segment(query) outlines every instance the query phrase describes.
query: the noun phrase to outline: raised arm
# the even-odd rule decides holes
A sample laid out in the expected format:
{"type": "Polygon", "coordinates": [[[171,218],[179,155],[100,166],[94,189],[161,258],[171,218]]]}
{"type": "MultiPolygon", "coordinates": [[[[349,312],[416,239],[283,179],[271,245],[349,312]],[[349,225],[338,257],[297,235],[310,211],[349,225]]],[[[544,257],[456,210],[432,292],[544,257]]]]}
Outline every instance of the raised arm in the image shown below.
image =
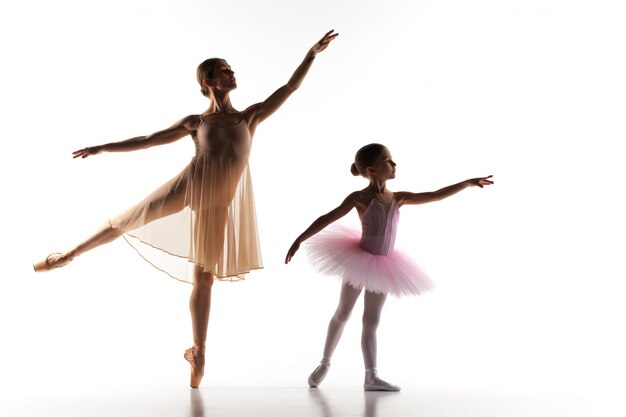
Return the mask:
{"type": "Polygon", "coordinates": [[[419,193],[403,192],[396,192],[394,195],[399,206],[406,204],[423,204],[441,200],[449,197],[463,190],[468,187],[477,186],[482,188],[486,185],[490,185],[494,183],[491,179],[492,175],[489,176],[470,179],[442,188],[436,191],[419,193]]]}
{"type": "Polygon", "coordinates": [[[338,207],[323,215],[317,219],[294,241],[289,250],[285,259],[285,263],[289,262],[295,254],[299,248],[301,243],[317,233],[333,222],[344,216],[356,206],[356,193],[353,193],[346,198],[338,207]]]}
{"type": "Polygon", "coordinates": [[[287,100],[289,96],[299,88],[310,68],[317,54],[325,50],[333,39],[339,35],[332,30],[324,35],[320,40],[310,48],[303,61],[295,71],[287,83],[278,89],[264,101],[256,104],[247,109],[246,112],[250,112],[249,123],[256,125],[271,115],[287,100]]]}
{"type": "Polygon", "coordinates": [[[187,116],[166,129],[154,133],[147,136],[141,136],[128,139],[123,141],[110,143],[84,148],[73,152],[73,158],[84,158],[104,152],[125,152],[145,149],[154,146],[171,143],[189,134],[191,131],[196,129],[199,119],[197,116],[187,116]]]}

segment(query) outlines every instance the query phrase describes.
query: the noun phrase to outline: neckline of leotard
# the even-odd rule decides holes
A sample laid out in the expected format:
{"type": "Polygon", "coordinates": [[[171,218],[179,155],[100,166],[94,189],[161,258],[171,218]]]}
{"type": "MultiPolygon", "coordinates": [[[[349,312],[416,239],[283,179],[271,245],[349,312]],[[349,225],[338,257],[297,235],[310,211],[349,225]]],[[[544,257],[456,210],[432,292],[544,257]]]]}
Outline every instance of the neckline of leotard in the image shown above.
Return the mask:
{"type": "MultiPolygon", "coordinates": [[[[230,128],[234,128],[238,126],[243,123],[246,120],[243,116],[240,121],[235,124],[231,126],[217,126],[215,127],[227,129],[230,128]]],[[[202,125],[204,123],[203,116],[202,114],[199,115],[200,122],[198,126],[198,127],[202,125]]]]}
{"type": "Polygon", "coordinates": [[[385,205],[380,201],[376,199],[372,198],[366,209],[363,213],[363,218],[372,205],[373,202],[377,202],[383,209],[384,213],[387,219],[392,211],[392,207],[396,202],[395,198],[393,198],[391,203],[387,209],[385,211],[385,205]]]}

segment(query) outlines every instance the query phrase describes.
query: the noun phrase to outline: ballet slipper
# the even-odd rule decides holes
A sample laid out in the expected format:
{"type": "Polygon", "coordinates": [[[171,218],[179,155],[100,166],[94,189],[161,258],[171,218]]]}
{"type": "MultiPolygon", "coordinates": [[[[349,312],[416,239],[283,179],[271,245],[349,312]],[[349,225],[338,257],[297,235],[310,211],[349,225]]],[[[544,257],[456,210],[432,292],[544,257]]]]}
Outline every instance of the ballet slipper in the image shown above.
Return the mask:
{"type": "Polygon", "coordinates": [[[71,262],[75,256],[74,251],[63,253],[53,253],[47,256],[45,260],[38,262],[33,265],[35,272],[44,272],[49,271],[53,269],[59,268],[64,266],[71,262]]]}
{"type": "Polygon", "coordinates": [[[196,346],[186,349],[183,357],[190,363],[191,367],[190,384],[191,388],[198,388],[202,379],[204,374],[204,370],[199,368],[198,359],[200,359],[196,356],[197,350],[195,347],[196,346]]]}
{"type": "Polygon", "coordinates": [[[385,381],[379,378],[375,369],[371,370],[367,369],[366,373],[364,385],[364,391],[400,391],[401,388],[398,386],[385,381]]]}
{"type": "Polygon", "coordinates": [[[308,384],[311,388],[315,388],[319,386],[319,384],[323,381],[327,374],[330,366],[330,363],[321,362],[319,366],[311,373],[307,380],[308,384]]]}

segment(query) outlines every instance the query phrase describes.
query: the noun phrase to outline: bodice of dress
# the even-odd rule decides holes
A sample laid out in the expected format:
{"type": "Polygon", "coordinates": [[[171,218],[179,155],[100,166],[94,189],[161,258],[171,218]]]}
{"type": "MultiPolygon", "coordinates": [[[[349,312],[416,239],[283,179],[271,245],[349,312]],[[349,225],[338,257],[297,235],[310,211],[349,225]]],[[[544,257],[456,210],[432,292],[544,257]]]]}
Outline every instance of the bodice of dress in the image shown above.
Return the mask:
{"type": "Polygon", "coordinates": [[[250,154],[252,138],[246,121],[243,118],[239,123],[233,126],[222,127],[212,123],[202,122],[198,127],[196,136],[193,137],[196,148],[196,156],[207,153],[212,155],[230,159],[243,160],[247,160],[250,154]]]}
{"type": "Polygon", "coordinates": [[[362,231],[362,235],[359,245],[368,252],[378,255],[387,255],[394,249],[397,227],[399,216],[399,209],[394,199],[388,209],[380,202],[373,199],[361,217],[362,231]]]}

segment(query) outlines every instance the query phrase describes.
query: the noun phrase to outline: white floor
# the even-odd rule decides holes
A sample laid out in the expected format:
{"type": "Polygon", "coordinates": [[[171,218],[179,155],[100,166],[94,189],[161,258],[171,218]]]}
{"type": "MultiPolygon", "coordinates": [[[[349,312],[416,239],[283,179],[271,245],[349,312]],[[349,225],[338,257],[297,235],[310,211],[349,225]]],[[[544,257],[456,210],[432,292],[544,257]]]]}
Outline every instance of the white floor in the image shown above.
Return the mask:
{"type": "Polygon", "coordinates": [[[69,386],[64,394],[46,395],[46,390],[25,391],[10,399],[0,400],[0,415],[4,417],[101,417],[245,417],[249,416],[296,417],[405,417],[496,417],[539,417],[566,416],[570,417],[611,416],[623,416],[624,408],[618,408],[619,399],[593,401],[588,398],[544,395],[495,394],[486,392],[404,391],[397,393],[363,392],[354,388],[328,387],[313,389],[306,387],[234,387],[230,388],[206,387],[196,390],[180,387],[154,386],[89,393],[77,388],[75,395],[69,386]]]}

